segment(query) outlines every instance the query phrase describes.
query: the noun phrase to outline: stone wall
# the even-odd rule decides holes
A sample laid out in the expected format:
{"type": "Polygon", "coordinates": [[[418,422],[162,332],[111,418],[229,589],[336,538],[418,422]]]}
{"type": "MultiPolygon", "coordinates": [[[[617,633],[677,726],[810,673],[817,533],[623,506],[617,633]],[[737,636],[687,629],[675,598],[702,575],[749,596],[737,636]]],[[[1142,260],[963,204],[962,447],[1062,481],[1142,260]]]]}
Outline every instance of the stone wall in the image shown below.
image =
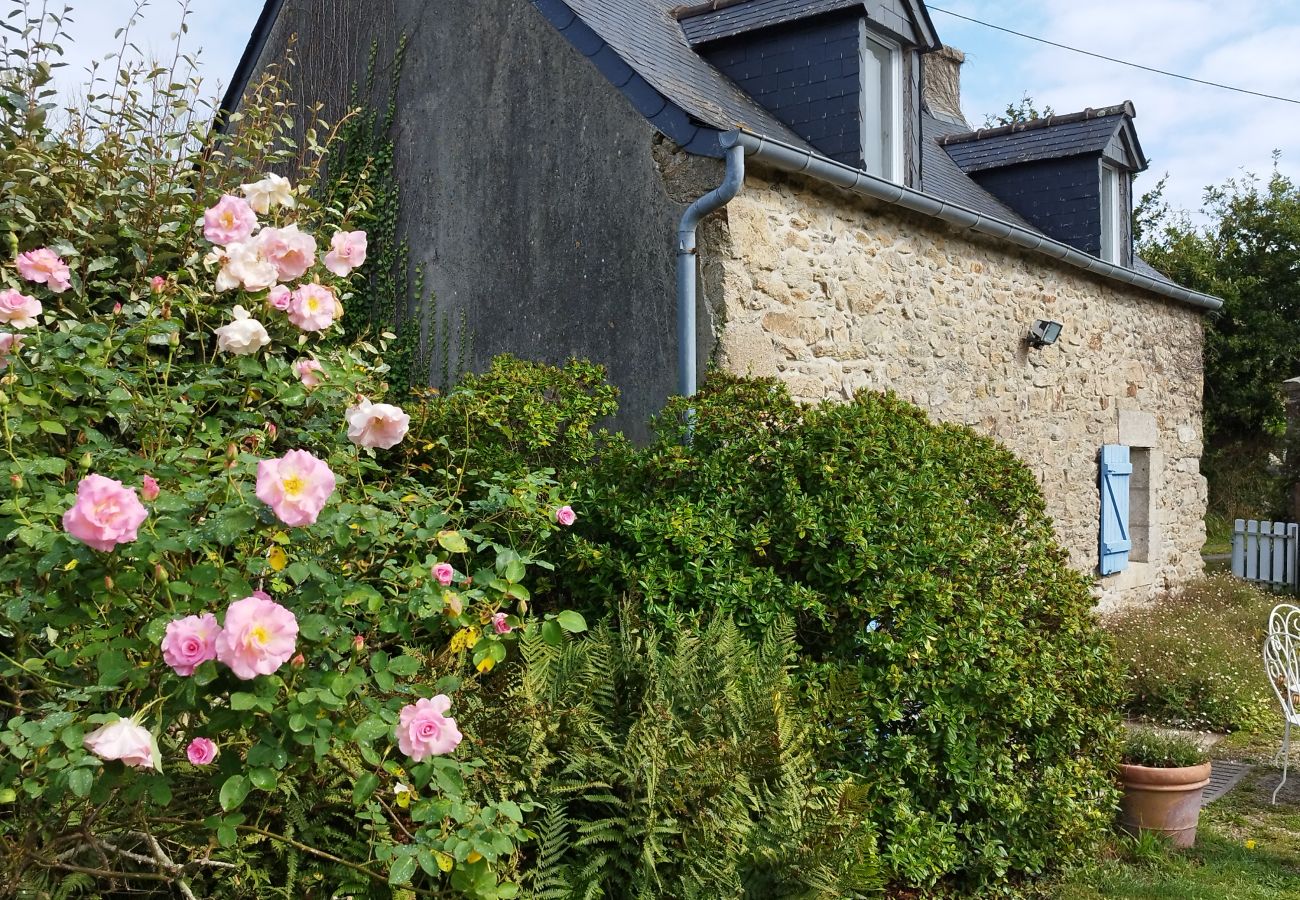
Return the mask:
{"type": "Polygon", "coordinates": [[[779,377],[801,401],[851,397],[857,390],[893,390],[940,420],[962,423],[999,440],[1029,464],[1038,476],[1061,540],[1078,569],[1095,574],[1098,555],[1098,448],[1123,442],[1137,449],[1133,496],[1134,560],[1125,572],[1098,581],[1099,611],[1141,601],[1200,572],[1206,490],[1199,468],[1201,441],[1202,327],[1200,312],[897,209],[798,178],[751,173],[741,194],[725,209],[726,225],[706,231],[706,292],[718,327],[715,361],[732,372],[779,377]],[[1062,321],[1061,339],[1052,347],[1031,350],[1024,339],[1034,319],[1062,321]]]}

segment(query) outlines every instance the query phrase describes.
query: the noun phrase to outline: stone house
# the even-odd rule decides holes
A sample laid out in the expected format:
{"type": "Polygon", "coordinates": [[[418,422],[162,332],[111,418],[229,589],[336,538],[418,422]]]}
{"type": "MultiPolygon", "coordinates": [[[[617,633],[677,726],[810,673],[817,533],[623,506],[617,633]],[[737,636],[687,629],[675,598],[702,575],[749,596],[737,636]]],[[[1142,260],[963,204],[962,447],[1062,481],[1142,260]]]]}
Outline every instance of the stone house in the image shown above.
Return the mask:
{"type": "Polygon", "coordinates": [[[675,0],[331,0],[268,0],[224,105],[234,110],[251,79],[296,40],[293,88],[298,103],[322,102],[337,115],[363,77],[373,41],[381,61],[407,36],[394,128],[403,210],[400,226],[442,307],[464,317],[473,333],[477,366],[501,351],[554,362],[575,355],[602,362],[623,394],[622,428],[636,437],[673,390],[688,390],[707,366],[782,379],[802,401],[850,397],[859,389],[893,390],[941,419],[968,425],[1008,445],[1038,473],[1062,542],[1078,569],[1098,574],[1102,608],[1140,599],[1199,572],[1206,490],[1200,467],[1203,315],[1220,301],[1175,285],[1134,256],[1130,229],[1134,176],[1146,167],[1129,103],[980,131],[963,120],[959,99],[960,53],[943,45],[921,0],[719,0],[682,6],[675,0]]]}

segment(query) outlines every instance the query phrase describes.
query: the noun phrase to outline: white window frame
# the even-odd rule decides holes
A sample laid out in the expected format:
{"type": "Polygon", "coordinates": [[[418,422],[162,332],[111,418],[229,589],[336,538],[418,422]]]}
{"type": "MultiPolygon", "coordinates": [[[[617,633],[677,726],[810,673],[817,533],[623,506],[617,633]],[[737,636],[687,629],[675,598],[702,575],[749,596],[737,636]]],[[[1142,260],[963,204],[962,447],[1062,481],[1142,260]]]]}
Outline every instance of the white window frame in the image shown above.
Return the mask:
{"type": "Polygon", "coordinates": [[[901,184],[904,182],[903,133],[902,46],[869,29],[864,18],[860,23],[861,125],[860,137],[864,169],[870,174],[901,184]],[[868,105],[886,95],[887,90],[891,101],[889,111],[882,111],[878,117],[868,116],[868,105]],[[873,74],[883,68],[875,64],[881,50],[888,54],[889,61],[883,72],[889,80],[889,85],[876,84],[873,74]],[[873,125],[878,118],[882,130],[887,130],[887,136],[876,134],[873,125]],[[869,148],[879,148],[879,164],[874,159],[876,154],[869,152],[869,148]]]}
{"type": "Polygon", "coordinates": [[[1102,260],[1119,265],[1125,265],[1123,242],[1125,231],[1124,218],[1126,214],[1123,203],[1122,182],[1123,173],[1115,166],[1102,161],[1100,165],[1101,229],[1100,256],[1102,260]]]}

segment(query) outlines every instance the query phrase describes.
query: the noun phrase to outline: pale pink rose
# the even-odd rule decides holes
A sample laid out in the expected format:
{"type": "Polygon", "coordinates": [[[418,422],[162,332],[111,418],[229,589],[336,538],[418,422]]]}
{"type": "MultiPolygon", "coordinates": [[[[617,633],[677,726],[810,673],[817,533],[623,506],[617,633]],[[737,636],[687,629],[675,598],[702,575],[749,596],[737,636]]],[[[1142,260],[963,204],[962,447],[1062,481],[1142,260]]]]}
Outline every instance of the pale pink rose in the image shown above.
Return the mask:
{"type": "Polygon", "coordinates": [[[358,446],[371,448],[388,449],[399,443],[408,431],[410,419],[399,407],[389,404],[374,404],[363,397],[356,405],[346,410],[349,440],[358,446]]]}
{"type": "Polygon", "coordinates": [[[300,359],[294,363],[295,371],[304,386],[310,389],[319,386],[323,377],[323,366],[316,359],[300,359]]]}
{"type": "Polygon", "coordinates": [[[291,183],[281,175],[269,174],[259,181],[248,184],[242,184],[241,188],[252,208],[259,214],[264,215],[268,213],[273,203],[292,209],[295,205],[291,183]]]}
{"type": "Polygon", "coordinates": [[[246,241],[257,228],[257,216],[247,200],[228,194],[222,196],[216,205],[206,211],[204,215],[204,237],[216,245],[226,246],[246,241]]]}
{"type": "Polygon", "coordinates": [[[164,292],[167,286],[167,279],[162,276],[153,276],[150,283],[151,287],[151,292],[155,294],[160,294],[164,292]]]}
{"type": "Polygon", "coordinates": [[[25,295],[14,289],[8,289],[0,292],[0,323],[8,324],[16,329],[24,329],[37,324],[36,316],[40,315],[43,309],[42,304],[33,297],[25,295]]]}
{"type": "Polygon", "coordinates": [[[247,292],[256,292],[269,289],[277,282],[279,275],[276,266],[263,255],[260,243],[255,239],[229,245],[222,253],[215,255],[215,259],[223,264],[215,283],[215,290],[222,292],[241,287],[247,292]]]}
{"type": "Polygon", "coordinates": [[[145,475],[142,479],[141,495],[146,502],[151,502],[159,497],[160,489],[158,482],[151,475],[145,475]]]}
{"type": "Polygon", "coordinates": [[[269,602],[273,600],[272,596],[268,593],[262,590],[256,590],[252,592],[251,596],[269,602]]]}
{"type": "Polygon", "coordinates": [[[294,656],[298,625],[293,613],[281,605],[262,597],[250,596],[231,604],[227,609],[224,624],[216,643],[217,659],[232,670],[234,675],[243,680],[250,680],[259,675],[271,675],[294,656]]]}
{"type": "Polygon", "coordinates": [[[259,321],[251,318],[247,310],[237,305],[232,309],[233,321],[215,330],[218,341],[218,347],[221,351],[235,355],[252,355],[270,343],[270,337],[265,328],[259,321]]]}
{"type": "Polygon", "coordinates": [[[0,371],[3,371],[9,365],[10,357],[21,349],[22,341],[22,336],[8,333],[0,333],[0,371]]]}
{"type": "Polygon", "coordinates": [[[164,661],[180,676],[190,676],[201,663],[216,658],[216,641],[221,629],[211,612],[200,615],[191,615],[168,623],[161,646],[164,661]]]}
{"type": "Polygon", "coordinates": [[[319,284],[311,283],[302,286],[294,292],[287,312],[289,320],[303,331],[316,332],[330,328],[339,312],[339,304],[333,292],[328,288],[319,284]]]}
{"type": "Polygon", "coordinates": [[[71,287],[69,266],[50,248],[41,248],[20,254],[16,261],[18,271],[21,277],[34,283],[45,284],[53,293],[62,293],[71,287]]]}
{"type": "Polygon", "coordinates": [[[149,514],[139,500],[134,490],[124,487],[121,482],[92,473],[79,482],[75,504],[63,514],[63,528],[73,537],[100,551],[111,551],[119,544],[133,542],[137,537],[137,530],[149,514]]]}
{"type": "Polygon", "coordinates": [[[104,760],[121,760],[125,765],[141,768],[154,768],[161,771],[161,765],[156,755],[153,735],[149,731],[128,718],[121,718],[104,725],[83,737],[84,748],[104,760]]]}
{"type": "Polygon", "coordinates": [[[301,526],[313,524],[335,489],[336,478],[325,462],[302,450],[294,450],[277,459],[259,461],[255,494],[261,500],[271,506],[276,516],[286,525],[301,526]]]}
{"type": "Polygon", "coordinates": [[[326,268],[337,276],[344,277],[350,274],[352,270],[364,264],[367,253],[367,236],[365,231],[341,232],[336,232],[331,241],[331,249],[323,256],[323,262],[326,268]]]}
{"type": "Polygon", "coordinates": [[[555,514],[555,521],[562,526],[567,527],[572,525],[576,520],[576,514],[570,506],[566,505],[559,508],[555,514]]]}
{"type": "Polygon", "coordinates": [[[196,766],[205,766],[210,764],[216,759],[218,752],[217,745],[208,738],[198,737],[192,740],[187,747],[186,754],[190,763],[196,766]]]}
{"type": "Polygon", "coordinates": [[[454,569],[449,563],[443,562],[433,566],[432,573],[438,582],[444,586],[452,584],[454,576],[454,569]]]}
{"type": "Polygon", "coordinates": [[[495,633],[500,635],[509,633],[513,631],[513,627],[507,622],[507,614],[503,612],[498,612],[492,616],[492,623],[495,633]]]}
{"type": "Polygon", "coordinates": [[[315,262],[317,247],[315,239],[312,235],[300,231],[296,225],[289,225],[283,228],[264,228],[254,240],[259,246],[261,256],[273,264],[278,272],[279,280],[286,281],[300,278],[315,262]]]}
{"type": "Polygon", "coordinates": [[[455,720],[445,715],[452,705],[448,695],[440,694],[431,699],[421,698],[414,704],[405,706],[400,712],[395,734],[400,751],[417,763],[428,757],[451,753],[460,744],[462,737],[455,720]]]}
{"type": "Polygon", "coordinates": [[[284,311],[288,309],[290,305],[292,297],[292,291],[285,285],[277,284],[271,288],[268,297],[268,301],[269,305],[278,310],[284,311]]]}

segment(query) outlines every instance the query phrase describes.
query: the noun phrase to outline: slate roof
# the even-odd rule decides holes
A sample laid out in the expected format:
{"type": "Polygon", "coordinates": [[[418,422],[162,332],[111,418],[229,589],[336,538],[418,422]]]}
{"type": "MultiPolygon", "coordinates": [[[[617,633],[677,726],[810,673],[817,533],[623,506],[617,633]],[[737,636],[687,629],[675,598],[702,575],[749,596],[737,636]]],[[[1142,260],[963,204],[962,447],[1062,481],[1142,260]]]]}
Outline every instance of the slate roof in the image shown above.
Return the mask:
{"type": "Polygon", "coordinates": [[[681,28],[692,46],[737,35],[750,31],[816,15],[862,5],[862,0],[751,0],[751,2],[730,5],[688,16],[680,15],[681,28]]]}
{"type": "Polygon", "coordinates": [[[1088,110],[1064,116],[1052,116],[1014,125],[950,135],[941,141],[949,154],[964,172],[973,172],[1042,160],[1103,152],[1121,128],[1127,131],[1125,140],[1131,142],[1137,170],[1146,169],[1146,162],[1129,123],[1135,112],[1130,103],[1098,110],[1088,110]]]}
{"type": "Polygon", "coordinates": [[[922,113],[922,191],[968,207],[974,211],[1001,219],[1031,230],[1038,231],[1018,214],[982,188],[959,167],[940,144],[941,139],[950,135],[964,133],[966,128],[939,120],[928,113],[922,113]]]}
{"type": "Polygon", "coordinates": [[[691,48],[674,14],[675,0],[533,0],[534,6],[626,95],[635,107],[663,132],[690,151],[721,156],[714,133],[698,134],[694,127],[701,123],[721,132],[741,128],[774,137],[803,149],[809,146],[691,48]]]}

